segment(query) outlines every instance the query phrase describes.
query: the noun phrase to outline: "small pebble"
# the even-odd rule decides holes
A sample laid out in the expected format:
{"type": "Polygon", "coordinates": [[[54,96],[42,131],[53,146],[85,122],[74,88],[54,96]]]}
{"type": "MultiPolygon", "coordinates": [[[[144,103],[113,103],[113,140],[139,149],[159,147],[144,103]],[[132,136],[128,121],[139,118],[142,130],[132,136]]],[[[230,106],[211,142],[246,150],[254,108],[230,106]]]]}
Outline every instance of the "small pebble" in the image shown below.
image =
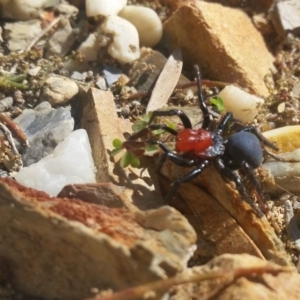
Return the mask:
{"type": "Polygon", "coordinates": [[[248,93],[235,86],[231,85],[226,87],[217,95],[223,99],[223,100],[226,111],[233,113],[234,117],[238,119],[244,123],[252,122],[257,115],[260,108],[264,101],[263,99],[248,93]]]}
{"type": "Polygon", "coordinates": [[[103,16],[116,15],[126,6],[127,2],[127,0],[86,0],[85,5],[86,3],[86,13],[87,17],[94,17],[99,15],[103,16]]]}
{"type": "Polygon", "coordinates": [[[108,86],[110,86],[114,83],[117,82],[122,73],[123,73],[121,69],[114,67],[115,66],[106,65],[103,69],[103,75],[106,81],[108,86]]]}
{"type": "Polygon", "coordinates": [[[99,42],[103,46],[108,45],[108,53],[114,58],[121,63],[129,63],[139,58],[140,56],[139,42],[139,38],[137,30],[131,23],[124,19],[117,16],[108,16],[100,26],[99,31],[100,35],[104,35],[99,42]]]}
{"type": "Polygon", "coordinates": [[[127,20],[135,26],[139,34],[140,45],[147,47],[152,47],[156,45],[160,40],[162,36],[163,32],[163,28],[162,23],[156,12],[153,9],[145,7],[128,5],[119,13],[119,16],[127,20]]]}

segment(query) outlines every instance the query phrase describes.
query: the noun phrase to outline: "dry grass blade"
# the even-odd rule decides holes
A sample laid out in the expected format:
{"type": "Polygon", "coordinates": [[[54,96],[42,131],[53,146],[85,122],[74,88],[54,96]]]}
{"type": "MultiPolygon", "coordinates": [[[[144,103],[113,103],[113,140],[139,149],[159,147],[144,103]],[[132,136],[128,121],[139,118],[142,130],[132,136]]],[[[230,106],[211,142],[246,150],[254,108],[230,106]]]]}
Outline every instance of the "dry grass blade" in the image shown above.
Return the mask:
{"type": "Polygon", "coordinates": [[[93,298],[85,299],[88,300],[130,300],[139,299],[144,297],[148,299],[154,298],[157,292],[165,291],[171,288],[172,286],[189,283],[226,277],[231,281],[239,277],[248,276],[255,274],[257,275],[265,273],[273,274],[275,275],[281,272],[290,272],[294,271],[292,268],[270,265],[266,264],[262,266],[258,266],[225,270],[216,271],[212,271],[208,273],[204,274],[196,274],[189,276],[182,275],[171,278],[165,280],[161,280],[147,284],[131,288],[126,289],[122,291],[109,295],[97,296],[93,298]]]}
{"type": "Polygon", "coordinates": [[[156,110],[163,107],[167,102],[178,82],[182,69],[182,56],[181,49],[177,48],[168,59],[163,69],[158,78],[154,88],[146,110],[147,112],[156,110]]]}

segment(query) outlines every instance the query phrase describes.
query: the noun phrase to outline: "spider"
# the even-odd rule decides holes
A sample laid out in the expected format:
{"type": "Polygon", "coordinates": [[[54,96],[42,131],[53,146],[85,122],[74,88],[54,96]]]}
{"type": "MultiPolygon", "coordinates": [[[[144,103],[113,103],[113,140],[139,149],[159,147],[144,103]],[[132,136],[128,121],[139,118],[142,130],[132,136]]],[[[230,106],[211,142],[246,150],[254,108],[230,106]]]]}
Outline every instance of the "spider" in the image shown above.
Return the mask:
{"type": "Polygon", "coordinates": [[[244,126],[239,130],[233,133],[227,138],[224,137],[224,132],[229,122],[235,121],[232,113],[228,112],[221,118],[215,130],[210,130],[211,124],[210,115],[205,100],[202,89],[200,72],[199,67],[194,65],[197,80],[198,98],[200,108],[203,114],[203,122],[200,129],[193,129],[191,122],[186,114],[181,110],[173,109],[166,111],[154,111],[151,116],[147,128],[131,136],[128,141],[133,141],[142,136],[146,130],[153,130],[162,129],[176,137],[175,146],[175,151],[170,150],[163,142],[151,138],[144,143],[149,144],[155,144],[159,146],[163,152],[157,168],[159,171],[167,159],[180,166],[185,167],[194,167],[190,172],[178,178],[172,183],[165,200],[168,201],[173,197],[176,191],[181,184],[189,181],[201,174],[210,164],[214,164],[225,180],[233,181],[242,197],[253,209],[261,218],[264,214],[255,204],[243,183],[240,177],[235,171],[240,169],[245,174],[263,200],[261,186],[253,171],[260,166],[263,160],[263,145],[278,151],[278,148],[272,143],[261,135],[254,126],[244,126]],[[164,116],[178,116],[183,124],[184,128],[178,132],[164,124],[151,124],[156,117],[161,117],[164,116]]]}

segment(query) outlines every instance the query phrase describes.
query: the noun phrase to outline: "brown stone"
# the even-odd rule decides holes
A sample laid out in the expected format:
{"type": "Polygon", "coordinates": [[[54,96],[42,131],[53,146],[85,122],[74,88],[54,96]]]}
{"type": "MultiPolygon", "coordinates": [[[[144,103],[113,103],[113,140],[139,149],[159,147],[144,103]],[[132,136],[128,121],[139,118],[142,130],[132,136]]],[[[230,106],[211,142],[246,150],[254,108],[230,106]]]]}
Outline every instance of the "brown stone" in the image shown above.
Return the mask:
{"type": "Polygon", "coordinates": [[[269,94],[264,82],[264,77],[273,67],[274,58],[267,48],[261,35],[252,23],[249,17],[241,10],[225,7],[219,4],[198,1],[195,5],[191,4],[180,7],[164,24],[164,28],[170,42],[172,48],[180,46],[182,49],[184,62],[190,65],[199,64],[204,76],[214,80],[220,80],[225,82],[238,84],[242,87],[251,89],[255,93],[265,96],[269,94]]]}

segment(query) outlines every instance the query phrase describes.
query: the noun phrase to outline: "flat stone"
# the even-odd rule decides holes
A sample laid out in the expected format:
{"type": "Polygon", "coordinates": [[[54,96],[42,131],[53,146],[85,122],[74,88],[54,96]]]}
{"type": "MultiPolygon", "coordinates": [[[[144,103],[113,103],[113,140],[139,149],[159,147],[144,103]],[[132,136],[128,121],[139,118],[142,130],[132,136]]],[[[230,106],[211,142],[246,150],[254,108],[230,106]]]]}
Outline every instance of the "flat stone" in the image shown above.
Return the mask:
{"type": "Polygon", "coordinates": [[[74,125],[74,121],[69,110],[65,108],[54,109],[48,102],[43,102],[34,109],[25,109],[21,115],[14,120],[26,134],[30,147],[26,148],[22,155],[24,166],[28,166],[46,156],[52,153],[57,144],[59,143],[73,131],[74,125]]]}
{"type": "Polygon", "coordinates": [[[177,47],[182,48],[184,62],[189,64],[191,68],[195,64],[199,64],[201,68],[204,78],[223,81],[237,84],[244,88],[248,88],[259,95],[266,96],[270,93],[264,83],[264,76],[274,68],[273,64],[274,58],[267,48],[262,36],[245,13],[240,10],[225,7],[219,4],[199,1],[194,5],[185,5],[181,7],[165,22],[164,27],[167,36],[173,49],[177,47]]]}
{"type": "Polygon", "coordinates": [[[4,36],[7,41],[8,48],[11,52],[25,50],[27,46],[31,43],[34,38],[41,33],[42,29],[40,20],[32,20],[23,22],[5,23],[4,26],[4,36]]]}

